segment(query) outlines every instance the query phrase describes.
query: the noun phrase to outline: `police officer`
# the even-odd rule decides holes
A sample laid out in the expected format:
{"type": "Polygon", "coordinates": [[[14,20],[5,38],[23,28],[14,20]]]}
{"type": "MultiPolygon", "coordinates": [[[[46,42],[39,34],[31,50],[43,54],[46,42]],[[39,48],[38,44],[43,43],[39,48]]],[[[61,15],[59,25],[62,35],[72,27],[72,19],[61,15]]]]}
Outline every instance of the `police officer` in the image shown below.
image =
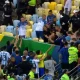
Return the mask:
{"type": "Polygon", "coordinates": [[[13,24],[12,21],[12,7],[11,3],[7,0],[6,0],[4,6],[3,5],[4,11],[4,25],[8,25],[8,24],[12,25],[13,24]]]}
{"type": "Polygon", "coordinates": [[[60,10],[60,22],[63,30],[64,29],[66,31],[68,31],[69,25],[68,20],[69,22],[70,17],[69,19],[69,16],[63,13],[63,10],[60,10]]]}
{"type": "Polygon", "coordinates": [[[69,22],[72,23],[72,28],[73,32],[76,32],[80,27],[80,16],[78,15],[78,11],[76,10],[73,11],[74,15],[70,18],[69,22]]]}

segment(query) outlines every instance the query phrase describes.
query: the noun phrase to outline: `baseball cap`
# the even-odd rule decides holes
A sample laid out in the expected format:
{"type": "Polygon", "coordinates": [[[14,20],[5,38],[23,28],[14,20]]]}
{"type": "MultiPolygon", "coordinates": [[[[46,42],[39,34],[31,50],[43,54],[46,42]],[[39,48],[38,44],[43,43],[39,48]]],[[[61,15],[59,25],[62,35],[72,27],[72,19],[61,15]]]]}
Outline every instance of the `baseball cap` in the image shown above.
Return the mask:
{"type": "Polygon", "coordinates": [[[73,13],[77,13],[78,11],[79,10],[74,10],[73,13]]]}
{"type": "Polygon", "coordinates": [[[5,4],[9,3],[11,3],[7,0],[5,2],[5,4]]]}

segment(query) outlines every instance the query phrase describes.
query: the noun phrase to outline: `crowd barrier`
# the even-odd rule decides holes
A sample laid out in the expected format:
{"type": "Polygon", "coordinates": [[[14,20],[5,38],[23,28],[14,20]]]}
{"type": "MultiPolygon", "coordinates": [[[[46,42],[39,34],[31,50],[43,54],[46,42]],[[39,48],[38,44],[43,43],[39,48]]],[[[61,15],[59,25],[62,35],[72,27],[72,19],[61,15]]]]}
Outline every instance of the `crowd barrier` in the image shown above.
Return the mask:
{"type": "MultiPolygon", "coordinates": [[[[41,50],[43,54],[44,53],[48,50],[47,49],[51,46],[51,44],[39,42],[27,39],[23,39],[22,42],[22,43],[20,50],[22,55],[24,49],[27,47],[28,47],[30,51],[32,51],[41,50]]],[[[52,57],[57,63],[59,60],[58,61],[59,57],[58,49],[59,51],[59,46],[54,45],[52,49],[50,50],[48,54],[52,55],[52,57]]],[[[11,41],[15,38],[7,36],[2,36],[2,38],[0,34],[0,47],[1,47],[5,46],[7,41],[11,41]]],[[[20,42],[21,41],[18,41],[18,46],[20,42]]]]}

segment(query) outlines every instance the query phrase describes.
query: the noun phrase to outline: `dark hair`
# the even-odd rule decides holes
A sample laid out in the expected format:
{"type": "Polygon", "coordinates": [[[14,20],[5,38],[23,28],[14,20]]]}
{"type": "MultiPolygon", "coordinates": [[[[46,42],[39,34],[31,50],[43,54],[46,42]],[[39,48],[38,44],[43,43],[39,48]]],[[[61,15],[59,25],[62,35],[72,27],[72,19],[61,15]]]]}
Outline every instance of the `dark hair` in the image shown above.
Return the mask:
{"type": "Polygon", "coordinates": [[[28,47],[27,47],[24,49],[28,51],[28,47]]]}
{"type": "Polygon", "coordinates": [[[13,47],[13,51],[15,51],[16,47],[13,47]]]}
{"type": "Polygon", "coordinates": [[[16,52],[15,50],[16,54],[20,54],[19,53],[18,49],[16,52]]]}
{"type": "Polygon", "coordinates": [[[51,59],[51,55],[47,55],[47,59],[50,60],[51,59]]]}
{"type": "Polygon", "coordinates": [[[10,45],[10,41],[7,41],[7,45],[10,45]]]}
{"type": "Polygon", "coordinates": [[[38,56],[40,54],[40,50],[37,50],[36,53],[38,56]]]}
{"type": "Polygon", "coordinates": [[[73,42],[71,42],[71,46],[75,46],[75,43],[73,42]]]}
{"type": "Polygon", "coordinates": [[[26,56],[21,57],[25,60],[26,60],[26,56]]]}
{"type": "Polygon", "coordinates": [[[49,12],[52,12],[52,10],[49,10],[49,12]]]}
{"type": "Polygon", "coordinates": [[[68,34],[73,34],[72,31],[68,31],[68,34]]]}
{"type": "Polygon", "coordinates": [[[46,71],[44,72],[49,73],[49,70],[47,69],[44,70],[46,71]]]}
{"type": "Polygon", "coordinates": [[[5,47],[4,45],[3,50],[6,50],[6,46],[5,47]]]}
{"type": "Polygon", "coordinates": [[[68,43],[66,41],[62,44],[67,45],[68,45],[68,43]]]}

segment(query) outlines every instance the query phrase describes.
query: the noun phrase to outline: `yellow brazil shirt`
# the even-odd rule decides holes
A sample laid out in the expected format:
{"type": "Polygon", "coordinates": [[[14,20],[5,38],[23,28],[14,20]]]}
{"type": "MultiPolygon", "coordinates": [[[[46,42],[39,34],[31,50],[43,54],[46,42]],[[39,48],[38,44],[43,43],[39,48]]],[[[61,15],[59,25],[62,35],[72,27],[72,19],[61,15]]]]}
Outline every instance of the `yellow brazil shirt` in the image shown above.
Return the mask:
{"type": "MultiPolygon", "coordinates": [[[[44,68],[44,59],[42,60],[40,60],[39,65],[38,63],[39,68],[44,68]]],[[[46,54],[47,53],[43,53],[45,54],[37,55],[38,59],[45,58],[46,54]]]]}

